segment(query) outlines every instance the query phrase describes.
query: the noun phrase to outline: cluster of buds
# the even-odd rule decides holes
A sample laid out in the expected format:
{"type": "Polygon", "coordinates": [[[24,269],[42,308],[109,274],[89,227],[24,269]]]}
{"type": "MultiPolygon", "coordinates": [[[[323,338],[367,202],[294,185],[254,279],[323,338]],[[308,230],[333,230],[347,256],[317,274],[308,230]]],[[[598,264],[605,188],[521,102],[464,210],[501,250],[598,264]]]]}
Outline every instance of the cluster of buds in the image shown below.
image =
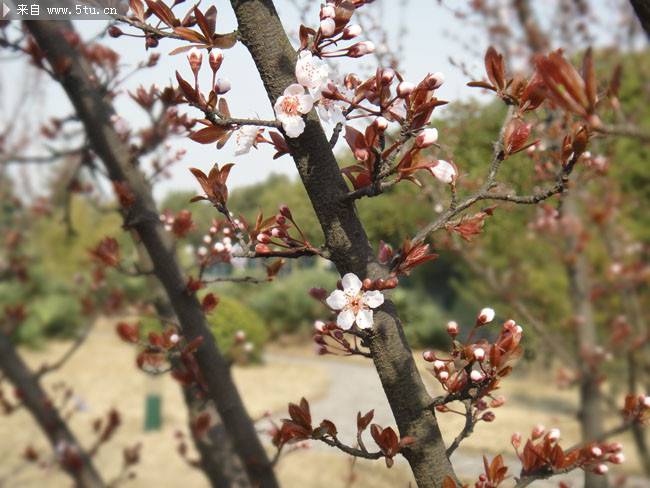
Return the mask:
{"type": "Polygon", "coordinates": [[[232,256],[239,233],[246,229],[246,224],[243,220],[233,217],[231,221],[225,220],[214,220],[208,230],[202,238],[202,244],[197,248],[196,253],[201,267],[204,268],[214,263],[222,262],[227,263],[231,262],[232,256]]]}
{"type": "Polygon", "coordinates": [[[364,344],[362,339],[360,342],[355,334],[351,342],[347,339],[343,331],[333,322],[324,322],[318,319],[314,324],[315,331],[313,337],[317,354],[322,355],[330,354],[348,356],[356,355],[367,356],[368,352],[361,348],[364,344]]]}
{"type": "Polygon", "coordinates": [[[512,435],[511,442],[522,464],[521,477],[566,472],[573,469],[580,468],[602,475],[606,474],[609,469],[607,463],[614,464],[622,464],[625,460],[622,450],[622,446],[619,442],[608,443],[604,442],[592,443],[579,447],[572,448],[566,451],[559,445],[560,429],[547,429],[540,425],[533,429],[529,438],[521,451],[522,437],[518,432],[512,435]]]}
{"type": "Polygon", "coordinates": [[[95,263],[102,267],[117,267],[120,262],[120,250],[118,242],[115,238],[109,237],[105,237],[93,248],[89,250],[90,257],[92,258],[95,263]]]}
{"type": "Polygon", "coordinates": [[[194,223],[192,219],[192,213],[187,210],[181,210],[174,215],[171,211],[167,210],[158,217],[164,226],[165,230],[174,234],[178,238],[185,238],[189,232],[194,229],[194,223]]]}
{"type": "Polygon", "coordinates": [[[625,420],[629,422],[634,422],[644,424],[650,419],[650,396],[646,395],[636,395],[630,394],[626,396],[622,413],[625,420]]]}
{"type": "Polygon", "coordinates": [[[251,238],[256,242],[255,247],[255,253],[261,256],[274,254],[279,250],[286,254],[320,254],[320,251],[311,244],[300,227],[295,221],[289,208],[285,205],[281,205],[277,214],[265,220],[262,213],[259,214],[255,226],[251,232],[251,238]],[[297,236],[291,236],[291,229],[295,229],[298,234],[297,236]]]}
{"type": "Polygon", "coordinates": [[[165,328],[162,333],[150,332],[143,338],[139,324],[130,324],[126,322],[119,322],[116,327],[116,331],[119,337],[126,342],[138,345],[140,349],[136,359],[137,366],[146,373],[153,374],[161,374],[170,370],[169,364],[175,364],[171,370],[172,377],[181,383],[198,387],[198,394],[202,394],[207,390],[207,386],[198,366],[194,354],[203,341],[203,337],[198,337],[190,341],[185,340],[176,327],[172,326],[165,328]]]}
{"type": "Polygon", "coordinates": [[[506,321],[494,343],[484,339],[472,343],[472,338],[476,331],[494,320],[495,312],[490,308],[484,308],[479,312],[473,329],[464,343],[458,340],[459,328],[458,324],[452,321],[447,324],[447,332],[454,342],[448,358],[437,357],[433,351],[425,351],[422,358],[433,364],[432,372],[447,394],[434,402],[437,411],[457,413],[446,405],[451,401],[469,399],[474,410],[474,415],[477,420],[494,421],[494,413],[487,408],[498,408],[505,403],[505,398],[492,396],[492,392],[498,388],[500,380],[512,371],[511,362],[520,356],[522,350],[520,344],[523,329],[512,320],[506,321]]]}
{"type": "Polygon", "coordinates": [[[375,45],[370,41],[355,42],[344,47],[339,47],[342,41],[352,41],[362,34],[362,26],[350,22],[356,8],[360,6],[345,2],[335,2],[330,0],[320,8],[320,20],[318,30],[301,25],[299,31],[301,50],[307,49],[320,57],[344,57],[357,58],[375,52],[375,45]],[[337,46],[336,48],[327,50],[332,46],[337,46]]]}

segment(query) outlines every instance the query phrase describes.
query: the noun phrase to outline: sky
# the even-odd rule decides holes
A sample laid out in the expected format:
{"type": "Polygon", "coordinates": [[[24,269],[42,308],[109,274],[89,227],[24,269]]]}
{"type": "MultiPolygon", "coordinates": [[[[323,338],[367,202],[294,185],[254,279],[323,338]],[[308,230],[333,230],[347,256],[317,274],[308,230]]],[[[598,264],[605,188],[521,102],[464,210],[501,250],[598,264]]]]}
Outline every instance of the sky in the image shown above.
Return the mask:
{"type": "MultiPolygon", "coordinates": [[[[429,72],[443,72],[447,82],[438,90],[438,97],[449,101],[464,100],[477,94],[476,90],[465,86],[468,77],[450,62],[450,58],[465,64],[476,77],[483,77],[482,55],[489,42],[474,30],[472,43],[477,49],[467,49],[458,39],[469,35],[467,28],[436,0],[376,0],[369,8],[378,11],[393,43],[399,33],[400,25],[407,25],[408,33],[402,36],[401,67],[406,79],[417,82],[429,72]]],[[[272,173],[296,174],[292,161],[288,156],[272,160],[273,150],[265,144],[247,155],[234,156],[234,140],[218,151],[214,145],[202,145],[183,137],[172,141],[173,148],[182,148],[187,151],[183,160],[174,167],[171,178],[157,185],[155,191],[158,198],[173,190],[196,190],[196,182],[187,169],[193,167],[208,169],[215,163],[236,162],[229,181],[229,187],[234,188],[262,181],[272,173]]],[[[225,58],[218,76],[228,78],[232,84],[232,90],[226,95],[233,117],[246,117],[273,118],[273,112],[251,59],[244,46],[238,43],[234,48],[224,52],[225,58]]],[[[188,79],[192,77],[184,54],[168,56],[169,52],[179,45],[179,41],[163,39],[158,49],[162,56],[158,66],[143,71],[128,79],[125,88],[133,90],[140,84],[168,85],[174,78],[174,73],[177,69],[188,79]]],[[[24,67],[20,61],[3,61],[0,76],[0,102],[9,107],[18,98],[26,76],[24,67]]],[[[42,120],[49,115],[62,115],[70,112],[70,105],[63,91],[54,83],[45,83],[46,91],[39,95],[39,116],[42,120]]],[[[124,36],[117,39],[107,39],[108,46],[120,53],[125,64],[135,64],[147,58],[143,40],[124,36]]],[[[276,0],[276,7],[288,32],[296,32],[300,22],[299,12],[289,0],[276,0]]],[[[127,97],[120,97],[116,111],[133,126],[137,127],[146,121],[142,111],[127,97]]],[[[229,32],[236,28],[236,20],[227,0],[212,0],[218,10],[217,32],[229,32]]],[[[359,59],[339,58],[338,69],[342,72],[362,72],[373,59],[369,57],[359,59]]],[[[77,21],[76,26],[85,38],[93,36],[106,25],[101,21],[77,21]]],[[[312,25],[317,25],[320,2],[314,0],[309,19],[312,25]]],[[[465,0],[448,0],[448,4],[461,3],[465,0]]],[[[200,112],[187,109],[193,115],[199,118],[200,112]]],[[[205,77],[209,76],[209,69],[204,62],[205,77]]],[[[595,4],[609,0],[594,0],[595,4]]]]}

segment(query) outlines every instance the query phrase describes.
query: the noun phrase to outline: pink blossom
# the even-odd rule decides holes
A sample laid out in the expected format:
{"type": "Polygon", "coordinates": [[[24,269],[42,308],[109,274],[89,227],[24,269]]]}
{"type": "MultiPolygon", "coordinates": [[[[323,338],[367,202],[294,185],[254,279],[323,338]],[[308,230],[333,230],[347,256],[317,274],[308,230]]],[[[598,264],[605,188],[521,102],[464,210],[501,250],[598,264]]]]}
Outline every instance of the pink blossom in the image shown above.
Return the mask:
{"type": "MultiPolygon", "coordinates": [[[[309,50],[304,50],[299,53],[295,71],[296,78],[299,83],[313,93],[319,93],[324,83],[328,80],[329,68],[321,59],[313,56],[309,50]]],[[[332,21],[331,19],[326,19],[332,21]]]]}
{"type": "Polygon", "coordinates": [[[258,127],[250,125],[244,125],[239,128],[234,134],[235,138],[236,148],[235,155],[240,155],[248,153],[255,144],[259,130],[258,127]]]}

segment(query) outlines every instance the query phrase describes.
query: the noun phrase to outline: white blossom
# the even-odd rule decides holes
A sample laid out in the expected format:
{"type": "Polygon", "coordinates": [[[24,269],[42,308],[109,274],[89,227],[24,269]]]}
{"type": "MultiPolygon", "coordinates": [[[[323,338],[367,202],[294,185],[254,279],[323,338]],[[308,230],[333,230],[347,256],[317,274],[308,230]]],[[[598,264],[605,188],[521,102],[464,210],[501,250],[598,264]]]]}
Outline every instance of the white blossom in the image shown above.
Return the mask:
{"type": "Polygon", "coordinates": [[[234,135],[235,137],[236,148],[235,155],[240,155],[248,153],[255,144],[259,130],[258,127],[250,125],[244,125],[237,130],[234,135]]]}
{"type": "Polygon", "coordinates": [[[373,327],[373,313],[372,309],[379,307],[384,301],[384,295],[379,291],[375,290],[362,292],[362,282],[354,273],[347,273],[342,279],[343,290],[336,290],[332,292],[326,300],[327,305],[334,310],[339,311],[337,319],[337,325],[342,329],[349,330],[356,321],[357,326],[362,329],[373,327]]]}
{"type": "Polygon", "coordinates": [[[283,95],[278,98],[274,106],[275,113],[278,120],[282,125],[287,136],[293,138],[300,136],[304,130],[305,123],[301,116],[307,113],[312,109],[314,101],[313,97],[305,92],[303,86],[299,84],[292,84],[286,88],[283,95]]]}
{"type": "Polygon", "coordinates": [[[453,182],[457,176],[455,167],[450,163],[444,160],[438,160],[436,164],[431,167],[431,171],[432,175],[440,181],[448,184],[453,182]]]}
{"type": "Polygon", "coordinates": [[[312,93],[319,93],[324,83],[328,80],[329,72],[328,66],[320,59],[313,56],[309,50],[304,50],[299,53],[298,60],[296,64],[295,72],[296,78],[300,84],[306,88],[312,93]]]}

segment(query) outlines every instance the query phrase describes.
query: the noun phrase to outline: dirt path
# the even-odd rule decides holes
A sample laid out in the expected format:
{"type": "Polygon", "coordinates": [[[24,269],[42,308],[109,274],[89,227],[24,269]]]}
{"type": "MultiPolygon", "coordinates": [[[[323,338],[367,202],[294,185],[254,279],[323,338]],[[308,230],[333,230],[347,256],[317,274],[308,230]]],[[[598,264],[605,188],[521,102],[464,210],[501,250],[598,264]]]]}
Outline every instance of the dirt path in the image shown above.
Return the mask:
{"type": "MultiPolygon", "coordinates": [[[[310,402],[312,417],[315,423],[325,418],[335,422],[341,441],[354,446],[356,437],[356,412],[360,410],[363,414],[371,409],[375,410],[374,422],[383,426],[396,425],[375,370],[370,365],[359,362],[315,357],[303,357],[280,354],[274,352],[266,354],[266,359],[270,364],[277,362],[308,366],[318,365],[327,369],[330,381],[327,394],[310,402]]],[[[481,462],[482,450],[461,448],[452,457],[457,473],[468,481],[475,481],[483,471],[481,462]]],[[[540,488],[557,487],[561,480],[573,487],[582,487],[582,472],[575,471],[571,474],[549,480],[539,481],[532,485],[540,488]]],[[[625,488],[650,488],[650,482],[639,478],[629,478],[625,488]]],[[[516,473],[519,469],[518,460],[507,451],[503,451],[507,463],[516,473]]],[[[318,451],[337,452],[322,443],[313,442],[311,449],[318,451]]],[[[502,417],[504,429],[499,437],[509,438],[512,432],[502,417]]],[[[287,415],[283,413],[273,416],[276,421],[287,415]]],[[[370,446],[374,445],[368,434],[366,443],[370,446]]],[[[403,458],[397,457],[398,463],[406,464],[403,458]]],[[[450,439],[449,434],[443,430],[446,438],[450,439]]],[[[374,469],[385,469],[382,464],[374,469]]]]}

